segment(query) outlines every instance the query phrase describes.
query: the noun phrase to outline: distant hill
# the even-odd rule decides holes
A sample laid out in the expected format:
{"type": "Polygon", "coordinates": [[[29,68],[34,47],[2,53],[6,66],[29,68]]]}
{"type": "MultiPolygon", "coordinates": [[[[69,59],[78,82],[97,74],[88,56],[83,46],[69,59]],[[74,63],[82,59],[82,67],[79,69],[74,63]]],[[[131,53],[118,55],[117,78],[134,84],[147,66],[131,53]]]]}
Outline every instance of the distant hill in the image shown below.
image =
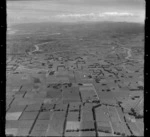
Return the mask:
{"type": "Polygon", "coordinates": [[[33,29],[38,29],[36,28],[42,29],[46,28],[46,30],[50,28],[57,29],[62,28],[60,29],[66,28],[68,31],[68,29],[73,30],[78,30],[79,28],[80,32],[82,30],[86,30],[103,31],[114,31],[112,30],[118,31],[127,32],[131,33],[144,32],[144,24],[136,23],[120,22],[76,22],[72,23],[56,22],[48,22],[46,23],[30,23],[20,24],[14,25],[15,28],[26,29],[28,30],[33,29]]]}

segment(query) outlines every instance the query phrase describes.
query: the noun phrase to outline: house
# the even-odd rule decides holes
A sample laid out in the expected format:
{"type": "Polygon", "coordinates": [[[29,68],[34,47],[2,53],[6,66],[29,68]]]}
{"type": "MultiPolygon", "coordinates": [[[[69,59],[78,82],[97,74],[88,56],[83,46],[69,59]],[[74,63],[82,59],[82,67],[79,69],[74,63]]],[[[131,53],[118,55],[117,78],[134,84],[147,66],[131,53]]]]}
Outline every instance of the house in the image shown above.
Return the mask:
{"type": "Polygon", "coordinates": [[[57,65],[57,71],[61,70],[65,70],[65,68],[66,68],[64,64],[59,64],[61,65],[57,65]]]}

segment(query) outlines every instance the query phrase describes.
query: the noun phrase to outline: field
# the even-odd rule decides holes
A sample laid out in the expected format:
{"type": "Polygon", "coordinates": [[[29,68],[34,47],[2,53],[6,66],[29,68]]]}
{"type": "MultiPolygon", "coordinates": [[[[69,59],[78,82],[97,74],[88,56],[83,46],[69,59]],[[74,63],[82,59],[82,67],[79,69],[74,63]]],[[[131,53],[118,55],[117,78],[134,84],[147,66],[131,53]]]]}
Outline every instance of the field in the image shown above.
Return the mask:
{"type": "Polygon", "coordinates": [[[144,27],[142,24],[121,22],[106,22],[96,23],[92,22],[68,23],[59,23],[29,23],[11,26],[7,32],[7,73],[6,100],[7,104],[6,111],[6,131],[7,135],[22,136],[105,136],[119,135],[124,136],[141,136],[144,134],[143,111],[143,102],[144,78],[143,74],[144,60],[144,27]]]}

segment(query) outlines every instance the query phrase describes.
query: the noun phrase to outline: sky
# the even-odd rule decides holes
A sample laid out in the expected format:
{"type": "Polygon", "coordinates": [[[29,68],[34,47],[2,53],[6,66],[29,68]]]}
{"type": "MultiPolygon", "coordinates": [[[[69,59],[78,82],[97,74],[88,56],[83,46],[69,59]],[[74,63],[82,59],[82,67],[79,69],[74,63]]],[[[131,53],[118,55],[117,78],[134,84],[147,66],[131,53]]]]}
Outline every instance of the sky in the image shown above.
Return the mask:
{"type": "Polygon", "coordinates": [[[119,21],[144,23],[145,15],[145,0],[7,0],[7,20],[8,26],[14,24],[24,23],[45,22],[69,22],[88,21],[114,21],[118,22],[119,21]]]}

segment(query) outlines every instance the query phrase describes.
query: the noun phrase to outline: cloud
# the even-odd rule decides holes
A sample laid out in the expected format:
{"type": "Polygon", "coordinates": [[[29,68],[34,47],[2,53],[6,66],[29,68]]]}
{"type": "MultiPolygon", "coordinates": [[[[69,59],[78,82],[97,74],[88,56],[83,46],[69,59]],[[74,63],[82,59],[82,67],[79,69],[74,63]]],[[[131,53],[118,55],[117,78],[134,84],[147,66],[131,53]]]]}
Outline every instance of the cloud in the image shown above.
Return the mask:
{"type": "Polygon", "coordinates": [[[135,14],[126,12],[120,12],[122,13],[118,12],[104,12],[106,13],[102,13],[106,16],[124,16],[122,17],[127,16],[137,16],[135,14]]]}
{"type": "Polygon", "coordinates": [[[76,13],[72,14],[62,14],[56,15],[56,17],[61,18],[86,18],[84,17],[93,18],[110,17],[133,17],[138,16],[132,13],[126,12],[105,12],[103,13],[95,13],[81,14],[76,13]]]}

